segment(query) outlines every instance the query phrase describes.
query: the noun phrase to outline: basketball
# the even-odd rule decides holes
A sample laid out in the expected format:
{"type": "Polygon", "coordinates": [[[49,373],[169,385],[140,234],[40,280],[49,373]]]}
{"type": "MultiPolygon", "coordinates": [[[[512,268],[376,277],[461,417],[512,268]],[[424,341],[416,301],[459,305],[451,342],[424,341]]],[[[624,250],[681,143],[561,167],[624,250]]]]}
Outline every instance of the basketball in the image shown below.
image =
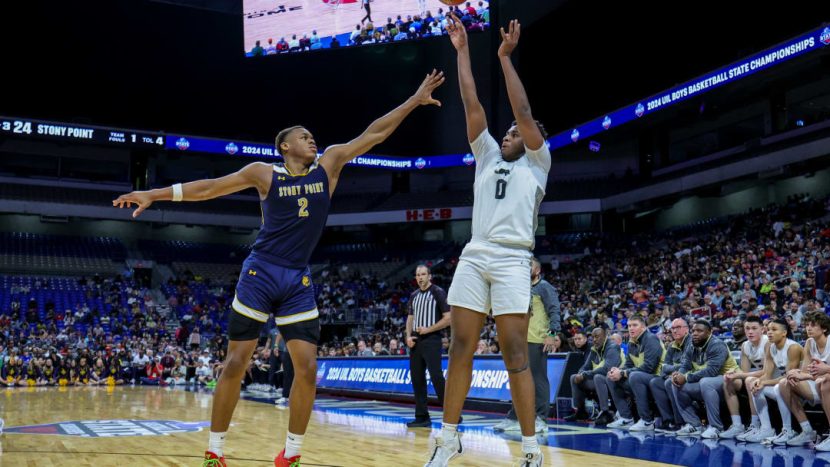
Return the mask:
{"type": "Polygon", "coordinates": [[[450,6],[455,6],[460,5],[466,1],[468,0],[439,0],[443,3],[450,6]]]}

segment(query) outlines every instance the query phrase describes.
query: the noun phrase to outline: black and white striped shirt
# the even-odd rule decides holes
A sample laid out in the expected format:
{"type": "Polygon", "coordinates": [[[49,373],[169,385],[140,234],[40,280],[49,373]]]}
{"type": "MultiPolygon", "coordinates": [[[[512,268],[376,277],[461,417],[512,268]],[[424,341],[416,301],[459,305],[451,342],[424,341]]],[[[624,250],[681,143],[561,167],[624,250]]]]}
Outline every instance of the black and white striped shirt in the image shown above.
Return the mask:
{"type": "MultiPolygon", "coordinates": [[[[432,326],[442,318],[443,313],[449,312],[446,292],[441,288],[433,284],[424,291],[419,288],[411,294],[408,306],[408,314],[413,316],[412,330],[415,334],[420,327],[428,327],[432,326]]],[[[435,332],[427,335],[421,335],[420,338],[439,333],[435,332]]]]}

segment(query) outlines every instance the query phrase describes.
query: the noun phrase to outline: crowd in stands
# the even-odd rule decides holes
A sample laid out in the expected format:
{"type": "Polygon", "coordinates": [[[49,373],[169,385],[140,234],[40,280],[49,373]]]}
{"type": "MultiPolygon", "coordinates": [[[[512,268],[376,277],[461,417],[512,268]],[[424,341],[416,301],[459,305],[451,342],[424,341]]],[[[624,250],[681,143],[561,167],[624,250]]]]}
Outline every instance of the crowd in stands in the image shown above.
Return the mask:
{"type": "Polygon", "coordinates": [[[376,24],[370,20],[357,24],[352,34],[331,37],[330,41],[321,39],[316,30],[302,35],[293,34],[289,40],[282,36],[277,42],[272,38],[267,39],[265,44],[258,40],[250,53],[251,57],[331,48],[403,41],[445,35],[449,14],[454,13],[462,22],[468,31],[482,31],[489,28],[490,20],[489,2],[479,1],[477,7],[468,2],[464,7],[458,6],[450,7],[446,13],[443,8],[439,8],[436,15],[429,11],[414,15],[397,15],[396,18],[388,17],[385,24],[376,24]]]}
{"type": "MultiPolygon", "coordinates": [[[[587,237],[585,255],[572,262],[551,262],[546,268],[545,278],[559,290],[562,316],[561,329],[554,339],[555,352],[578,352],[589,359],[594,327],[606,328],[610,340],[628,355],[630,319],[641,316],[648,331],[670,346],[672,342],[671,322],[681,317],[690,325],[703,318],[710,325],[712,334],[736,351],[747,339],[743,324],[751,316],[766,322],[784,319],[796,343],[805,344],[808,315],[830,312],[830,236],[828,200],[802,195],[792,197],[783,205],[773,205],[721,220],[641,236],[587,237]]],[[[0,386],[156,384],[212,385],[221,372],[225,353],[227,317],[234,292],[232,283],[215,283],[186,271],[154,291],[122,276],[78,278],[72,288],[75,304],[60,306],[44,291],[67,286],[36,278],[4,278],[0,295],[0,386]]],[[[404,337],[408,296],[417,286],[410,277],[393,284],[346,265],[331,265],[314,278],[322,325],[356,325],[350,335],[323,341],[318,350],[319,357],[407,355],[404,337]]],[[[270,341],[272,323],[268,323],[252,361],[245,384],[274,389],[281,350],[270,341]]],[[[498,333],[491,319],[483,330],[476,354],[499,354],[498,333]]],[[[449,288],[457,256],[432,265],[433,283],[449,288]]],[[[443,352],[449,351],[450,335],[443,336],[443,352]]]]}
{"type": "MultiPolygon", "coordinates": [[[[194,303],[192,293],[186,285],[179,284],[175,295],[170,295],[168,303],[181,312],[182,326],[174,333],[167,331],[171,308],[157,304],[150,290],[120,276],[108,278],[95,277],[78,279],[78,286],[82,293],[72,309],[56,309],[52,300],[41,303],[32,297],[51,286],[45,281],[37,278],[30,285],[14,280],[0,295],[10,297],[8,309],[0,310],[0,386],[89,385],[137,383],[156,385],[194,383],[206,384],[216,379],[221,369],[226,341],[220,327],[213,325],[209,312],[202,312],[199,305],[194,303]],[[201,339],[199,326],[208,331],[212,339],[201,339]]],[[[224,304],[210,303],[206,310],[214,311],[224,304]]],[[[218,319],[221,312],[212,316],[218,319]]]]}

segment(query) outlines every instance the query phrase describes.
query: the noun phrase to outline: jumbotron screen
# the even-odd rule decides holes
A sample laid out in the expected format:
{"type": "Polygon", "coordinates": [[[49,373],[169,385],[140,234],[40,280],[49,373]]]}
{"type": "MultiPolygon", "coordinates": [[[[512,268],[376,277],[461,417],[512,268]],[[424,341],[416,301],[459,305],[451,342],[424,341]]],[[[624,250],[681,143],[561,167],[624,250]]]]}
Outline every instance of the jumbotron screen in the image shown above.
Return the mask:
{"type": "Polygon", "coordinates": [[[244,0],[244,43],[246,56],[259,56],[298,53],[322,49],[362,46],[439,37],[446,35],[447,16],[453,8],[470,33],[487,30],[490,26],[489,2],[481,0],[472,0],[451,8],[437,0],[277,0],[244,0]]]}

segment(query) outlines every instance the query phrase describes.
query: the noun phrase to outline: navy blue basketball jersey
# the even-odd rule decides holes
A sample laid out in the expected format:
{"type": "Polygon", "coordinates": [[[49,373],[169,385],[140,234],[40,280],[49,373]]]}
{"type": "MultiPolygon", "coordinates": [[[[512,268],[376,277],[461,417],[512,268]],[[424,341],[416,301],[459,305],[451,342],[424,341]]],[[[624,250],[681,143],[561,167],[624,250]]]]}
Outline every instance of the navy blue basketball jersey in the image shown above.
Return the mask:
{"type": "Polygon", "coordinates": [[[283,163],[273,164],[272,183],[266,199],[261,201],[263,223],[253,247],[253,254],[279,266],[298,269],[306,267],[326,224],[330,204],[329,185],[328,177],[323,167],[314,162],[309,168],[307,173],[302,175],[291,174],[283,163]]]}

